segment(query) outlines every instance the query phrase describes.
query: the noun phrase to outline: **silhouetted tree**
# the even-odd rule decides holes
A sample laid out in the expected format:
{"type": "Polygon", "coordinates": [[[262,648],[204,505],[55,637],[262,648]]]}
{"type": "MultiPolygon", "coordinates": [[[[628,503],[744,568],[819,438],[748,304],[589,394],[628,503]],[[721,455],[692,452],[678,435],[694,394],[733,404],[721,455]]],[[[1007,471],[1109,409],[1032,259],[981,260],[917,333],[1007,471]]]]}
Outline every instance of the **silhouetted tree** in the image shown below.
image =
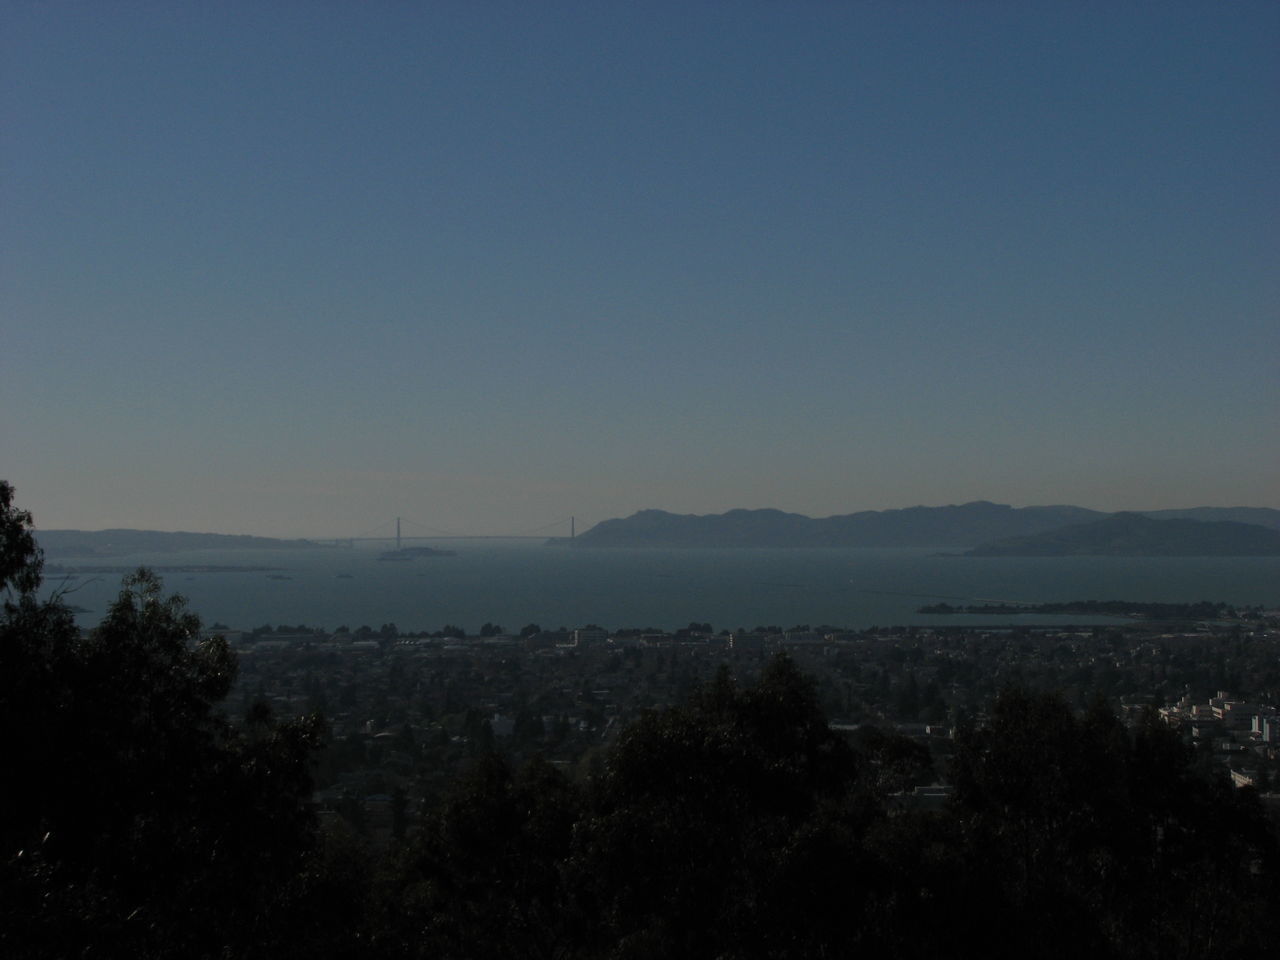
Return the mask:
{"type": "Polygon", "coordinates": [[[235,660],[222,638],[200,640],[198,620],[178,597],[164,597],[159,579],[143,569],[129,578],[99,627],[82,637],[64,603],[37,598],[42,558],[30,537],[30,516],[12,508],[11,487],[0,486],[0,529],[6,599],[0,630],[0,741],[13,746],[5,758],[10,781],[23,789],[5,791],[6,809],[1,817],[0,952],[13,956],[134,955],[210,956],[230,950],[247,956],[278,941],[290,915],[287,898],[311,839],[309,758],[320,733],[313,721],[279,723],[264,715],[236,730],[217,708],[234,679],[235,660]]]}
{"type": "Polygon", "coordinates": [[[965,844],[967,887],[986,890],[982,929],[1001,931],[991,947],[1032,950],[1042,956],[1078,955],[1082,951],[1114,956],[1179,956],[1260,949],[1276,926],[1276,848],[1254,796],[1196,772],[1191,754],[1172,731],[1150,715],[1132,736],[1100,701],[1078,719],[1059,697],[1008,689],[995,701],[987,725],[960,730],[952,770],[955,783],[955,811],[965,844]]]}
{"type": "Polygon", "coordinates": [[[694,693],[687,705],[660,713],[646,713],[620,736],[595,787],[592,818],[579,833],[587,883],[582,894],[603,922],[598,929],[610,956],[817,956],[831,931],[821,914],[847,887],[840,877],[852,848],[841,835],[836,808],[857,774],[854,755],[830,730],[810,684],[787,658],[770,663],[757,686],[740,691],[726,670],[694,693]]]}
{"type": "Polygon", "coordinates": [[[574,827],[580,815],[580,798],[570,783],[547,763],[534,759],[517,774],[496,754],[487,754],[456,784],[441,808],[427,816],[394,868],[387,895],[376,907],[374,946],[379,957],[468,958],[536,958],[542,960],[566,956],[574,944],[582,942],[586,921],[577,914],[565,882],[574,827]]]}

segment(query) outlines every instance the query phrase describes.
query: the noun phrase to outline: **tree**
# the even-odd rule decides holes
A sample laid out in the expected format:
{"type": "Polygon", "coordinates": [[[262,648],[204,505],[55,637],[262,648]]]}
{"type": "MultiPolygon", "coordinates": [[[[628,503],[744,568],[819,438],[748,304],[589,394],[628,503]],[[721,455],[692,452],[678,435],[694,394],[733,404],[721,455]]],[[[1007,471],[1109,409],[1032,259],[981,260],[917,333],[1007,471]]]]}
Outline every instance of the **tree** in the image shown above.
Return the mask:
{"type": "Polygon", "coordinates": [[[13,504],[14,488],[6,481],[0,480],[0,587],[6,591],[6,607],[15,592],[19,597],[33,593],[39,583],[43,560],[32,533],[32,517],[28,511],[18,510],[13,504]]]}
{"type": "Polygon", "coordinates": [[[711,683],[695,691],[686,705],[659,713],[646,713],[620,736],[595,787],[591,820],[579,831],[584,875],[591,878],[582,895],[609,924],[601,928],[616,956],[815,956],[850,940],[848,905],[840,906],[858,880],[856,843],[842,812],[843,800],[857,775],[857,760],[843,741],[830,731],[811,684],[788,658],[771,661],[755,688],[740,689],[724,668],[711,683]]]}
{"type": "Polygon", "coordinates": [[[309,761],[321,733],[315,720],[279,722],[264,713],[237,730],[218,708],[235,678],[235,658],[222,638],[200,639],[198,619],[178,596],[165,596],[159,578],[144,569],[128,577],[101,625],[82,638],[61,598],[38,599],[42,558],[31,534],[31,516],[12,507],[12,488],[0,486],[0,544],[6,600],[0,626],[0,734],[14,747],[6,758],[9,776],[22,789],[6,791],[4,816],[0,817],[0,951],[11,956],[77,956],[91,945],[103,955],[208,955],[228,951],[245,954],[278,941],[292,916],[289,895],[312,839],[309,761]]]}
{"type": "Polygon", "coordinates": [[[450,958],[552,958],[565,956],[590,925],[576,909],[566,882],[574,827],[579,818],[581,798],[567,779],[546,762],[536,758],[516,774],[499,756],[489,753],[479,758],[438,809],[425,816],[419,830],[392,871],[389,895],[378,905],[374,947],[376,956],[450,958]]]}
{"type": "Polygon", "coordinates": [[[1129,733],[1101,699],[1078,718],[1060,697],[1007,688],[993,703],[986,726],[965,725],[958,731],[952,769],[955,786],[955,814],[965,842],[965,888],[984,890],[984,902],[972,904],[976,928],[1000,931],[999,942],[1007,950],[1030,949],[1042,956],[1075,956],[1083,952],[1122,956],[1226,954],[1244,955],[1261,947],[1275,929],[1277,882],[1276,840],[1267,833],[1256,799],[1196,770],[1192,753],[1153,713],[1129,733]]]}
{"type": "MultiPolygon", "coordinates": [[[[35,851],[44,832],[43,812],[61,792],[62,779],[67,777],[58,757],[48,749],[48,744],[67,741],[70,725],[66,707],[73,699],[78,633],[71,611],[56,598],[46,603],[38,599],[44,558],[33,537],[31,514],[13,507],[13,487],[0,480],[0,587],[5,595],[0,621],[0,736],[5,744],[9,783],[21,786],[0,792],[0,858],[18,857],[18,851],[35,851]]],[[[23,867],[16,859],[7,865],[23,867]]]]}

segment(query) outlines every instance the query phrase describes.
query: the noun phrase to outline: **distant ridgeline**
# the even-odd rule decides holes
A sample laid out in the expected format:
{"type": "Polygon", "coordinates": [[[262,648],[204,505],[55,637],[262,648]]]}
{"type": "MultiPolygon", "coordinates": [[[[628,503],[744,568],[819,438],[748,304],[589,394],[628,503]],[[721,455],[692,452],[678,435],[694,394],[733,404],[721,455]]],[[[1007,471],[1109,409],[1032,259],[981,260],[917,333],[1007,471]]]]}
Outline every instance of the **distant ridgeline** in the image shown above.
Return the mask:
{"type": "MultiPolygon", "coordinates": [[[[1265,508],[1204,508],[1109,514],[1074,506],[1037,506],[1021,508],[981,501],[959,505],[872,511],[818,518],[771,509],[733,510],[723,514],[683,515],[646,509],[626,518],[606,520],[573,539],[557,538],[550,543],[577,548],[606,547],[756,547],[969,548],[968,556],[1280,556],[1280,510],[1265,508]]],[[[131,554],[203,550],[323,549],[326,545],[308,540],[289,540],[245,535],[112,529],[99,531],[39,530],[35,536],[48,557],[107,557],[131,554]]],[[[447,555],[448,551],[414,548],[421,555],[447,555]]]]}
{"type": "Polygon", "coordinates": [[[288,540],[254,536],[204,533],[151,531],[128,529],[110,529],[97,531],[67,530],[36,530],[36,540],[48,557],[102,557],[132,554],[204,550],[257,550],[318,548],[322,546],[308,540],[288,540]]]}
{"type": "Polygon", "coordinates": [[[974,548],[969,555],[1129,555],[1133,556],[1280,555],[1280,510],[1265,508],[1205,508],[1110,514],[1073,506],[1014,507],[982,501],[959,505],[862,512],[819,519],[770,509],[733,511],[709,515],[678,515],[659,510],[644,510],[626,518],[606,520],[571,541],[555,541],[575,547],[943,547],[974,548]]]}

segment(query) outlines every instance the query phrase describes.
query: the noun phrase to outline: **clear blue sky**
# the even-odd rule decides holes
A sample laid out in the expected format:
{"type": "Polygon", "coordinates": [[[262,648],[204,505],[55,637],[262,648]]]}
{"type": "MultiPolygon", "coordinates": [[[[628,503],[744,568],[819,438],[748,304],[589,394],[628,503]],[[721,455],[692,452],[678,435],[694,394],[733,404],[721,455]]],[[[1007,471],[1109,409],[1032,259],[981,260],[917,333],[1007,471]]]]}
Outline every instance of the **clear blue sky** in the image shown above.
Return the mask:
{"type": "Polygon", "coordinates": [[[1280,3],[463,2],[0,2],[0,12],[0,469],[42,527],[138,527],[297,535],[354,534],[398,514],[447,530],[520,532],[575,513],[583,525],[650,506],[691,513],[767,505],[815,515],[986,498],[1018,505],[1069,502],[1102,509],[1280,503],[1280,3]]]}

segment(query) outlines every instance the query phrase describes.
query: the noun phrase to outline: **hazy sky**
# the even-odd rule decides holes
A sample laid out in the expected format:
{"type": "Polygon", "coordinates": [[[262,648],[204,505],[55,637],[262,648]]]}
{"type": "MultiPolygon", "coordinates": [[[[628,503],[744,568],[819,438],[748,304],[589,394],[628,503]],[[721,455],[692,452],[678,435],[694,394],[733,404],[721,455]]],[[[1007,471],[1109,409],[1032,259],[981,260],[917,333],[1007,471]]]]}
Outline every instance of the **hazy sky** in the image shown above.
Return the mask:
{"type": "Polygon", "coordinates": [[[298,535],[355,535],[399,514],[446,531],[522,533],[575,513],[580,525],[647,507],[694,513],[766,505],[815,515],[976,499],[1116,508],[1280,504],[1280,3],[1268,2],[534,2],[0,2],[0,471],[43,527],[136,527],[298,535]]]}

